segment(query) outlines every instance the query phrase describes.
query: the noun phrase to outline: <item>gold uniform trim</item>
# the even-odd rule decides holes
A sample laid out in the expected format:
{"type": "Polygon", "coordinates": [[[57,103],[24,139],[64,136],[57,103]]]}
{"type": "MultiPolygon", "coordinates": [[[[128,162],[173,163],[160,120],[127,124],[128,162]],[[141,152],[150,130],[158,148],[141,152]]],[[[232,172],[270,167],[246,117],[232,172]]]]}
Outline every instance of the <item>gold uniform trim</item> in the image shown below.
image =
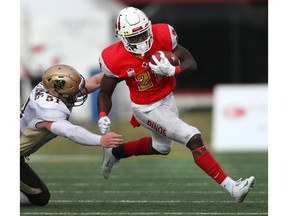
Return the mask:
{"type": "Polygon", "coordinates": [[[27,194],[29,194],[33,195],[42,193],[42,190],[39,188],[35,188],[31,187],[24,183],[25,182],[20,181],[20,189],[27,194]]]}
{"type": "Polygon", "coordinates": [[[44,137],[50,133],[48,130],[35,130],[28,128],[27,128],[23,130],[23,131],[20,138],[20,155],[23,156],[30,150],[40,142],[43,138],[44,137]]]}

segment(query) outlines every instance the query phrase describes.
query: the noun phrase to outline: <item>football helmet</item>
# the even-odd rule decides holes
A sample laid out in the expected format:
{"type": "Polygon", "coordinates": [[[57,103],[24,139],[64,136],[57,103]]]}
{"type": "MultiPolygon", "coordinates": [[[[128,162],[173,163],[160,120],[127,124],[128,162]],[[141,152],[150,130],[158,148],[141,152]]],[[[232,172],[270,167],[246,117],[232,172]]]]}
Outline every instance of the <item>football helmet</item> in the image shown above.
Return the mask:
{"type": "Polygon", "coordinates": [[[59,98],[59,96],[65,99],[64,103],[69,107],[80,106],[86,101],[87,97],[87,90],[85,86],[85,80],[83,76],[76,70],[72,67],[67,65],[55,65],[48,68],[42,75],[42,81],[44,86],[46,90],[53,90],[59,95],[53,95],[59,98]]]}
{"type": "Polygon", "coordinates": [[[148,51],[149,51],[152,45],[153,41],[153,37],[151,25],[151,22],[145,14],[140,10],[136,8],[132,7],[128,7],[121,10],[118,15],[115,22],[115,30],[116,36],[120,38],[123,44],[127,51],[137,54],[144,55],[148,51]]]}

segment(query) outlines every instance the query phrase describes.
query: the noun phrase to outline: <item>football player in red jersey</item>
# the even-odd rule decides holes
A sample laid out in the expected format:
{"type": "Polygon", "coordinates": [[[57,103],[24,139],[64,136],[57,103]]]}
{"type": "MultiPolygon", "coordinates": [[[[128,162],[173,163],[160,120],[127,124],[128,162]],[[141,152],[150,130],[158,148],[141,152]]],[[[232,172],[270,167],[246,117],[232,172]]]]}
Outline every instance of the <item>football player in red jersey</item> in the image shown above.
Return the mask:
{"type": "Polygon", "coordinates": [[[128,7],[121,10],[115,22],[115,26],[116,34],[121,40],[109,46],[102,51],[99,62],[101,68],[105,74],[102,80],[101,87],[98,97],[98,124],[100,131],[104,134],[110,131],[111,122],[108,116],[112,106],[111,97],[116,86],[120,82],[125,80],[130,92],[131,105],[133,113],[131,120],[132,125],[137,126],[141,125],[151,131],[151,136],[128,142],[118,146],[119,147],[105,149],[102,171],[104,178],[109,178],[112,166],[121,159],[132,156],[160,154],[167,155],[171,150],[173,141],[179,142],[187,147],[191,152],[195,162],[199,167],[227,190],[237,203],[242,202],[255,182],[254,176],[241,180],[235,181],[226,174],[212,155],[205,147],[202,140],[200,131],[196,127],[189,125],[179,118],[177,109],[173,94],[176,84],[174,76],[180,73],[191,73],[197,70],[197,65],[189,51],[179,44],[176,32],[173,27],[168,24],[152,24],[146,15],[139,9],[132,7],[128,7]],[[179,66],[172,66],[163,54],[160,61],[152,57],[155,64],[150,63],[150,57],[157,51],[169,51],[174,53],[180,59],[181,63],[179,66]]]}

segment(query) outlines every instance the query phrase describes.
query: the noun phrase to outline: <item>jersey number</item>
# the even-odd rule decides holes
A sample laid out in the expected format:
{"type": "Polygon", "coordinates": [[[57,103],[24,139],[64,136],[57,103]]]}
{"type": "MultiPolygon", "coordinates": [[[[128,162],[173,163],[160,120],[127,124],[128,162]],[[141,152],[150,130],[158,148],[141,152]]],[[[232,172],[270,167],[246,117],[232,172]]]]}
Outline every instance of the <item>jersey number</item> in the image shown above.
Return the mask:
{"type": "MultiPolygon", "coordinates": [[[[139,80],[138,87],[139,91],[143,91],[152,87],[153,85],[153,83],[151,79],[150,73],[147,71],[143,71],[145,72],[142,72],[135,76],[135,78],[138,82],[139,80]]],[[[155,75],[156,81],[157,82],[158,82],[163,79],[163,76],[158,74],[152,73],[155,75]]]]}
{"type": "MultiPolygon", "coordinates": [[[[53,101],[57,103],[59,103],[59,99],[50,95],[48,95],[47,94],[46,101],[50,102],[53,101]]],[[[24,114],[25,109],[30,100],[30,98],[28,98],[28,99],[24,105],[22,106],[20,114],[20,117],[21,119],[24,114]]],[[[38,92],[37,92],[35,96],[35,100],[39,99],[39,98],[44,96],[44,93],[40,91],[38,92]]]]}

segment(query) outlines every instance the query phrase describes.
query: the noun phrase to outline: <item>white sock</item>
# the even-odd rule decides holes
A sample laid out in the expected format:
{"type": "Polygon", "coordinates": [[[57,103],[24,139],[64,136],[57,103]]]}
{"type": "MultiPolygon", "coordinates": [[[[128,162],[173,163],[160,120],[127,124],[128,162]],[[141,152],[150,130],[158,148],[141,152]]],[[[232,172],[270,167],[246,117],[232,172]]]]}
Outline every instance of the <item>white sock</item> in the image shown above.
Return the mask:
{"type": "Polygon", "coordinates": [[[27,197],[21,190],[20,193],[20,206],[23,206],[32,205],[32,204],[27,197]]]}
{"type": "Polygon", "coordinates": [[[228,176],[227,176],[221,184],[221,186],[225,189],[231,194],[232,192],[233,186],[235,185],[235,181],[228,176]]]}

